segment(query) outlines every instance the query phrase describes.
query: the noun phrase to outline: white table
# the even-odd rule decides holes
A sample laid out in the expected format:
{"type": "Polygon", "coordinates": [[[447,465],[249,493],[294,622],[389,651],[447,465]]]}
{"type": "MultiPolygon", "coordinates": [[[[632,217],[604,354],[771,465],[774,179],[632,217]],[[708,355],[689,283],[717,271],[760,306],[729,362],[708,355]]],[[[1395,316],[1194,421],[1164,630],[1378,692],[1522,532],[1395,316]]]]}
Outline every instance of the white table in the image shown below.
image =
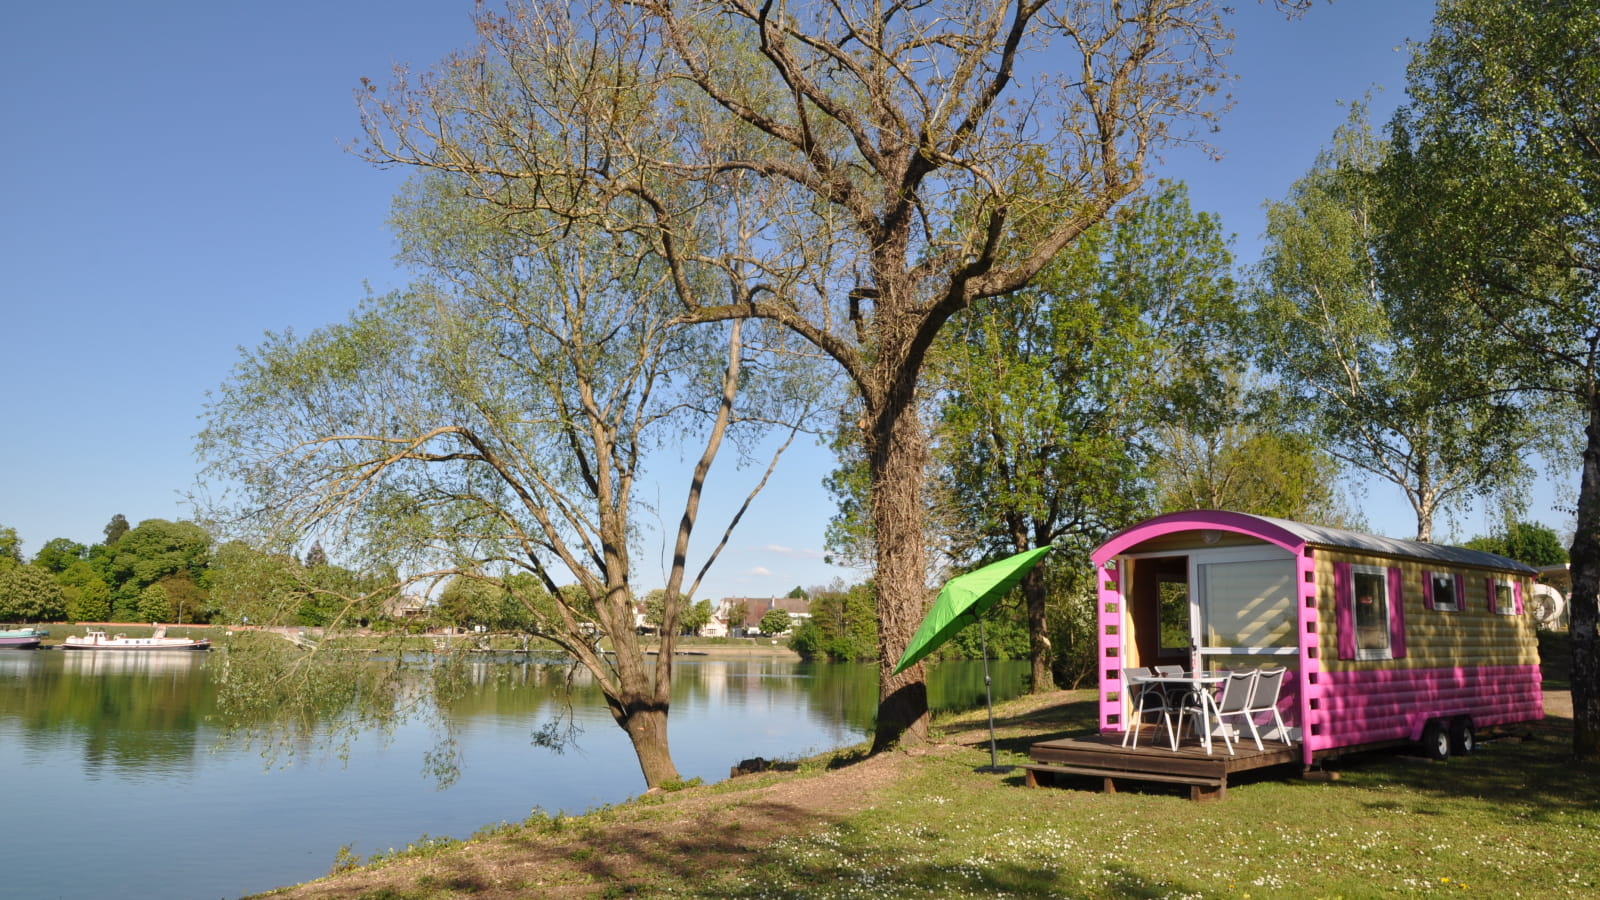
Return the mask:
{"type": "MultiPolygon", "coordinates": [[[[1228,679],[1228,672],[1200,671],[1174,675],[1148,675],[1141,678],[1141,683],[1169,684],[1186,686],[1191,693],[1198,694],[1201,699],[1199,706],[1201,711],[1201,742],[1209,756],[1212,752],[1212,721],[1214,716],[1219,727],[1221,723],[1212,688],[1228,679]]],[[[1178,732],[1173,730],[1171,750],[1176,751],[1178,746],[1178,732]]]]}

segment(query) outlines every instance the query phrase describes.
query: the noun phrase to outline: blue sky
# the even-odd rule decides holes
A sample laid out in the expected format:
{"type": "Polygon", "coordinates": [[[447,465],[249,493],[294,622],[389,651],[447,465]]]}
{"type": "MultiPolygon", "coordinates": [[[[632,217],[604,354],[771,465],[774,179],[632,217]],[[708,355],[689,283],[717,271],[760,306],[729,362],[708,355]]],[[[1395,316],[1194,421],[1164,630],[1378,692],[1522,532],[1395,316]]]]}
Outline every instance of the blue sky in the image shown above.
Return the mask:
{"type": "MultiPolygon", "coordinates": [[[[0,524],[17,528],[29,555],[54,536],[92,543],[115,512],[131,520],[185,517],[196,470],[192,444],[207,391],[225,380],[241,346],[254,346],[268,330],[307,331],[345,317],[370,285],[378,292],[402,284],[385,218],[402,174],[371,168],[344,151],[359,127],[351,94],[363,75],[383,82],[396,62],[420,70],[471,39],[470,0],[285,0],[274,3],[89,0],[74,4],[12,4],[0,33],[0,112],[6,125],[0,170],[0,371],[5,425],[0,450],[0,524]]],[[[1220,214],[1242,263],[1257,257],[1264,201],[1282,198],[1346,115],[1340,104],[1375,88],[1374,121],[1383,122],[1404,93],[1405,40],[1426,38],[1433,4],[1411,0],[1340,0],[1291,23],[1270,6],[1239,0],[1232,109],[1213,138],[1224,160],[1174,153],[1155,174],[1188,182],[1195,207],[1220,214]]],[[[776,594],[856,574],[822,562],[823,528],[832,509],[819,483],[831,464],[825,453],[808,446],[792,454],[736,534],[700,596],[776,594]]],[[[1393,491],[1374,485],[1361,505],[1374,531],[1405,537],[1415,529],[1409,510],[1393,491]]],[[[1529,515],[1566,533],[1571,518],[1552,507],[1576,482],[1576,462],[1558,485],[1538,489],[1529,515]]],[[[1480,511],[1437,526],[1448,538],[1486,532],[1494,520],[1480,511]]],[[[748,489],[743,472],[724,486],[735,497],[748,489]]]]}

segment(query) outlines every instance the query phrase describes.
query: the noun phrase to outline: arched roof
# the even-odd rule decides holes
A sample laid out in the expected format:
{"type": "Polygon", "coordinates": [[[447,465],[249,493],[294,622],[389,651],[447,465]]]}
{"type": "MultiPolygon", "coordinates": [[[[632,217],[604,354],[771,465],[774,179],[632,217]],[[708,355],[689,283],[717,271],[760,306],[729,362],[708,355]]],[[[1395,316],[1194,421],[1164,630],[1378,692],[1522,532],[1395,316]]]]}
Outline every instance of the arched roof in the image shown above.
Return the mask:
{"type": "Polygon", "coordinates": [[[1532,567],[1500,555],[1451,546],[1377,536],[1276,518],[1219,510],[1197,510],[1166,514],[1136,524],[1115,534],[1094,551],[1093,559],[1097,567],[1109,559],[1155,537],[1181,532],[1210,530],[1238,533],[1259,539],[1298,554],[1307,546],[1360,551],[1387,556],[1419,560],[1433,560],[1474,567],[1511,571],[1527,575],[1538,574],[1532,567]]]}

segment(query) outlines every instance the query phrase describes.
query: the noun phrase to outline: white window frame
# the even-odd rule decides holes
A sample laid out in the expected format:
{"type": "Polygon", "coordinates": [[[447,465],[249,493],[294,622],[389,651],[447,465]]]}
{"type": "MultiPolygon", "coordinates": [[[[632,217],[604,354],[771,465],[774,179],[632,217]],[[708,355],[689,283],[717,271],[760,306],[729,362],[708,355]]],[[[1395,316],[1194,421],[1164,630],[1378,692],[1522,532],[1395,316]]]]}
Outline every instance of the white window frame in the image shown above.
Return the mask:
{"type": "Polygon", "coordinates": [[[1356,660],[1393,660],[1392,625],[1392,599],[1389,595],[1389,571],[1387,567],[1362,564],[1351,564],[1350,598],[1352,626],[1356,628],[1355,655],[1356,660]],[[1357,575],[1375,575],[1382,595],[1384,615],[1382,621],[1382,633],[1384,637],[1384,646],[1380,648],[1362,648],[1360,638],[1360,629],[1357,621],[1359,614],[1359,592],[1356,585],[1357,575]]]}
{"type": "Polygon", "coordinates": [[[1516,607],[1516,587],[1511,579],[1499,577],[1494,577],[1492,584],[1496,593],[1494,599],[1496,613],[1500,615],[1515,616],[1517,612],[1516,607]],[[1505,591],[1505,602],[1501,604],[1499,592],[1502,587],[1505,591]]]}
{"type": "Polygon", "coordinates": [[[1461,576],[1458,572],[1433,570],[1429,572],[1432,609],[1436,612],[1461,612],[1458,602],[1459,580],[1461,576]],[[1446,599],[1441,599],[1441,594],[1438,586],[1440,578],[1449,579],[1449,587],[1446,599]]]}

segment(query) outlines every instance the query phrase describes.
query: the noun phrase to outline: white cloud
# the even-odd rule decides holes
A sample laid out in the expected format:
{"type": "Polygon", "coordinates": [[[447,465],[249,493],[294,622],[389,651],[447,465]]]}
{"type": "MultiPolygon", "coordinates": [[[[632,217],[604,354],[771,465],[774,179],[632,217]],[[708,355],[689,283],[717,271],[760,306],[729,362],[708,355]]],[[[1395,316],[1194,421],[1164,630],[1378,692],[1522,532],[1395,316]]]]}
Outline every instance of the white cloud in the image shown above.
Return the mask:
{"type": "Polygon", "coordinates": [[[824,556],[820,551],[805,549],[799,549],[777,544],[768,544],[756,549],[800,559],[820,559],[824,556]]]}

